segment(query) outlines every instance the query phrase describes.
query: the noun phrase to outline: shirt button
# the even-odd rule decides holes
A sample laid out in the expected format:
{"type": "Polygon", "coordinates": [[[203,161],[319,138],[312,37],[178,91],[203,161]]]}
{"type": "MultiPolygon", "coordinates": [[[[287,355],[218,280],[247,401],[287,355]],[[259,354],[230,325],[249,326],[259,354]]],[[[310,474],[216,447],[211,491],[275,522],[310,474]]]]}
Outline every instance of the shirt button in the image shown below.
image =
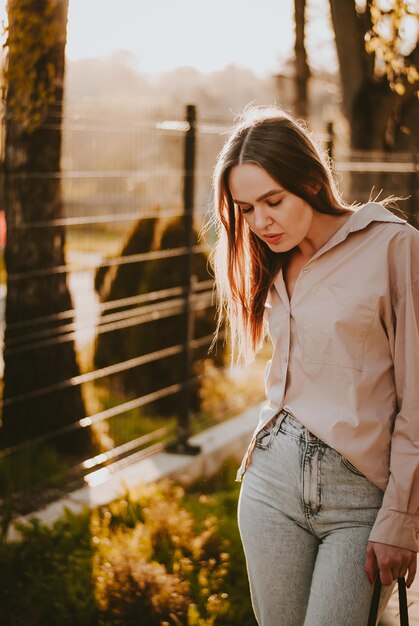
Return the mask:
{"type": "Polygon", "coordinates": [[[283,358],[283,362],[286,363],[288,362],[288,356],[284,355],[283,358]]]}

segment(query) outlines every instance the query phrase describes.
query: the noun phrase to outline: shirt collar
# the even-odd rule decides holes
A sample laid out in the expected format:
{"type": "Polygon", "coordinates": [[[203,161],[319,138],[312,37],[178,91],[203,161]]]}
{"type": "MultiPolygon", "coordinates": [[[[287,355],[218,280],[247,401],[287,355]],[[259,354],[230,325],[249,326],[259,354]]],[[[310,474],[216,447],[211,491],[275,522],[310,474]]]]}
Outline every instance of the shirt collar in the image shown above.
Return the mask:
{"type": "Polygon", "coordinates": [[[378,202],[370,202],[356,209],[353,213],[325,244],[311,257],[310,261],[316,258],[328,250],[346,239],[351,232],[356,232],[364,229],[373,222],[382,222],[405,223],[408,221],[395,215],[378,202]]]}
{"type": "Polygon", "coordinates": [[[370,202],[356,209],[353,214],[344,224],[343,229],[348,228],[348,234],[351,232],[363,229],[374,221],[385,222],[406,223],[407,220],[399,217],[394,214],[378,202],[370,202]]]}
{"type": "MultiPolygon", "coordinates": [[[[363,230],[373,222],[387,222],[400,223],[404,224],[408,221],[395,215],[378,202],[369,202],[353,211],[353,213],[332,236],[310,259],[307,264],[309,263],[346,239],[351,232],[355,232],[363,230]]],[[[277,290],[281,295],[285,303],[289,303],[282,274],[282,269],[281,267],[273,282],[277,290]]]]}

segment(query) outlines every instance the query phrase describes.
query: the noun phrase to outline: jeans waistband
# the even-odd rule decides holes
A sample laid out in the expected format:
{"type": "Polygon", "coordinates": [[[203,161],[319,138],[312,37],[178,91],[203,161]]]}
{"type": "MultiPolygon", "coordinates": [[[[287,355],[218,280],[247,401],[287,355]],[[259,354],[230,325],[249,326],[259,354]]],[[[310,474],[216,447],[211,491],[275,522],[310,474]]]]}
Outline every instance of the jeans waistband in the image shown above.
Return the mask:
{"type": "Polygon", "coordinates": [[[298,438],[303,438],[309,441],[322,441],[308,430],[293,414],[283,408],[278,414],[276,419],[276,423],[279,424],[279,430],[282,432],[298,438]]]}

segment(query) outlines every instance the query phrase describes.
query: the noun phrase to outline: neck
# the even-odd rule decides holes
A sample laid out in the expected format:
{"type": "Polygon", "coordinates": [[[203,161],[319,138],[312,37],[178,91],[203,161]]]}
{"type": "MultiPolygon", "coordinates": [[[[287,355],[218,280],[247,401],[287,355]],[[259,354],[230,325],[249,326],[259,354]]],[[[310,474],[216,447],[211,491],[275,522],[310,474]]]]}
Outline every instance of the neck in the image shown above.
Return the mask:
{"type": "Polygon", "coordinates": [[[349,218],[353,212],[353,210],[349,210],[349,212],[339,216],[324,214],[315,211],[310,229],[306,237],[298,244],[299,253],[304,260],[308,260],[332,237],[349,218]]]}

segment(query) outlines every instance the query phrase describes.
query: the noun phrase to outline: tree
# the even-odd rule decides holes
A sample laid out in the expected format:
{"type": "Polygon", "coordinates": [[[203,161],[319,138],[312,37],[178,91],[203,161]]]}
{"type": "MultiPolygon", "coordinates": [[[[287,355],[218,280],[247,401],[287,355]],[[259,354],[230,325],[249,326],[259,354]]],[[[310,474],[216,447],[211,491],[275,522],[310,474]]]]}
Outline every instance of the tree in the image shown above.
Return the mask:
{"type": "MultiPolygon", "coordinates": [[[[402,95],[406,93],[406,85],[416,85],[416,95],[419,96],[418,81],[419,80],[417,46],[419,31],[417,5],[413,4],[412,0],[372,0],[369,6],[369,10],[372,26],[365,37],[367,52],[375,54],[375,73],[387,76],[390,86],[395,93],[402,95]]],[[[359,0],[355,0],[357,9],[361,14],[367,10],[367,5],[359,4],[359,0]]]]}
{"type": "MultiPolygon", "coordinates": [[[[0,433],[2,446],[9,446],[70,424],[84,417],[85,413],[80,386],[75,386],[40,394],[39,391],[71,378],[79,373],[73,341],[65,341],[32,348],[27,344],[36,343],[34,332],[41,338],[44,330],[59,332],[59,322],[51,321],[51,317],[73,307],[66,279],[64,251],[65,232],[63,227],[52,222],[63,217],[60,177],[61,130],[68,0],[8,0],[8,57],[6,71],[7,94],[6,99],[6,186],[5,190],[7,230],[8,234],[5,253],[7,282],[3,424],[0,433]]],[[[90,434],[84,429],[75,431],[54,440],[56,450],[80,453],[90,449],[90,434]]]]}
{"type": "Polygon", "coordinates": [[[399,12],[408,12],[408,3],[401,0],[385,3],[390,7],[388,11],[380,10],[378,6],[379,2],[365,3],[365,10],[357,9],[361,3],[345,0],[330,0],[331,11],[341,75],[345,113],[351,127],[351,146],[356,149],[373,149],[382,150],[415,149],[415,143],[419,128],[419,115],[415,85],[416,77],[414,70],[418,55],[417,48],[407,54],[407,64],[401,47],[396,57],[401,70],[396,76],[397,64],[392,66],[389,58],[380,65],[369,52],[381,50],[384,45],[387,35],[380,24],[382,19],[394,21],[394,38],[397,39],[399,12]],[[411,73],[406,73],[407,80],[402,88],[396,86],[402,84],[402,67],[413,66],[411,73]],[[391,65],[393,74],[388,71],[391,65]]]}
{"type": "Polygon", "coordinates": [[[306,119],[308,112],[308,82],[310,75],[310,70],[307,60],[307,56],[305,44],[305,28],[306,20],[305,16],[306,4],[306,0],[294,0],[295,20],[295,74],[296,84],[294,109],[296,114],[306,119]]]}

